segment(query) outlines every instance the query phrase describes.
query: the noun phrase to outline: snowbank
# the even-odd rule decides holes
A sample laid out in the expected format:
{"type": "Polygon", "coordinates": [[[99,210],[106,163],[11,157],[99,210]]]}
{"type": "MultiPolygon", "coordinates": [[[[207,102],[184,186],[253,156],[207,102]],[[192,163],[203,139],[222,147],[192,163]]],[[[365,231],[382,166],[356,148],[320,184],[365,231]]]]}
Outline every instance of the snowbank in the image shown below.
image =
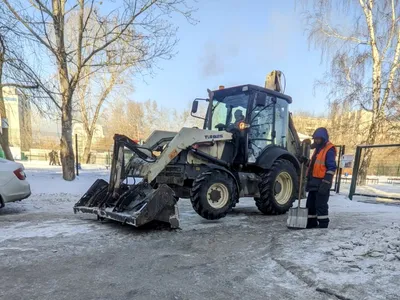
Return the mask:
{"type": "MultiPolygon", "coordinates": [[[[331,251],[326,252],[334,257],[339,261],[347,263],[354,263],[363,262],[363,267],[369,268],[369,267],[377,262],[382,260],[390,262],[396,260],[400,260],[400,227],[396,224],[385,226],[383,228],[371,229],[365,230],[355,236],[347,242],[338,245],[333,247],[331,251]]],[[[360,268],[359,263],[353,267],[360,268]]]]}

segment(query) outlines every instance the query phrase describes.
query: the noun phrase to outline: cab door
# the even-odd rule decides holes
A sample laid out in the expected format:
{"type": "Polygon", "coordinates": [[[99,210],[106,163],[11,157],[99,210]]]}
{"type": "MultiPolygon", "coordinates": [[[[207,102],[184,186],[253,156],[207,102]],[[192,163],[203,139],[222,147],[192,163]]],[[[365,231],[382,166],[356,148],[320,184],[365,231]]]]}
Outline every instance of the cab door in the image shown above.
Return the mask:
{"type": "Polygon", "coordinates": [[[274,144],[275,132],[274,121],[275,123],[275,106],[276,98],[270,95],[263,93],[257,92],[254,97],[252,104],[251,112],[249,115],[249,126],[250,124],[248,139],[248,163],[255,163],[257,159],[265,147],[269,145],[274,144]]]}

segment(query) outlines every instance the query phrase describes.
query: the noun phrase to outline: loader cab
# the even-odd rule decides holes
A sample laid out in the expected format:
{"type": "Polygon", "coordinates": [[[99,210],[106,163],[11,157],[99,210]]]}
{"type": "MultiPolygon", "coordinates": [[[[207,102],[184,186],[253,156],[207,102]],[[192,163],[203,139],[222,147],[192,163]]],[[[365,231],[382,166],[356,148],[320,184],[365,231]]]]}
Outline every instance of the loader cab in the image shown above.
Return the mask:
{"type": "MultiPolygon", "coordinates": [[[[285,148],[287,147],[287,141],[289,117],[288,105],[292,102],[291,97],[274,91],[257,86],[251,85],[245,85],[229,88],[223,88],[213,91],[208,90],[209,98],[206,100],[209,102],[206,116],[204,122],[204,129],[211,130],[226,131],[234,133],[234,139],[239,139],[235,141],[240,148],[236,157],[236,161],[243,163],[255,163],[258,158],[266,147],[273,145],[285,148]]],[[[198,104],[196,99],[193,104],[193,110],[196,110],[198,104]]]]}

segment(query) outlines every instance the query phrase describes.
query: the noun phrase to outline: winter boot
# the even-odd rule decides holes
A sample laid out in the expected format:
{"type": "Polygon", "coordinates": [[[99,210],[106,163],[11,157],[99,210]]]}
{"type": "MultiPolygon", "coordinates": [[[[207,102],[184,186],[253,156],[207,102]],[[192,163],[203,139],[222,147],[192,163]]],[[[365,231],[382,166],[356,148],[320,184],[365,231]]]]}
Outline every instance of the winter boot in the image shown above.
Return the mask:
{"type": "Polygon", "coordinates": [[[329,219],[321,219],[323,220],[318,220],[318,227],[321,228],[328,228],[329,223],[329,219]]]}
{"type": "Polygon", "coordinates": [[[316,218],[308,218],[307,223],[307,227],[305,228],[316,228],[318,227],[318,223],[316,218]]]}

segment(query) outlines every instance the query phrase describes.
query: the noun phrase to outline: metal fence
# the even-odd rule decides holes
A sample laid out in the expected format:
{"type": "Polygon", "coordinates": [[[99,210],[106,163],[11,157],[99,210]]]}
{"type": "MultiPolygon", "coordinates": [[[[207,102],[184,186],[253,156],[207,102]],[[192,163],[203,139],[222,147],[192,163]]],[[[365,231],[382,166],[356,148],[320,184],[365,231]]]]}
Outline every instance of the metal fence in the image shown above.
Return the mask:
{"type": "Polygon", "coordinates": [[[400,200],[400,144],[385,144],[381,145],[363,145],[357,146],[354,161],[350,187],[349,190],[349,199],[353,200],[354,196],[357,196],[370,198],[391,200],[400,200]],[[362,164],[362,160],[365,155],[367,150],[373,151],[369,155],[371,156],[369,166],[364,175],[360,177],[360,169],[362,164]]]}
{"type": "Polygon", "coordinates": [[[48,161],[49,159],[48,155],[46,154],[31,154],[28,152],[22,152],[21,156],[21,160],[24,161],[48,161]]]}
{"type": "MultiPolygon", "coordinates": [[[[88,163],[90,164],[105,165],[109,165],[111,164],[112,152],[108,151],[109,152],[91,152],[90,154],[88,163]]],[[[78,160],[80,163],[84,163],[82,155],[79,154],[78,156],[78,160]]]]}
{"type": "MultiPolygon", "coordinates": [[[[106,165],[106,166],[111,164],[112,152],[108,151],[109,152],[92,152],[90,155],[88,164],[106,165]]],[[[21,154],[21,161],[45,161],[49,162],[50,158],[48,154],[46,153],[31,153],[28,151],[22,151],[21,154]]],[[[83,161],[83,156],[78,151],[78,162],[82,164],[86,164],[87,163],[83,161]]],[[[75,158],[76,156],[76,151],[75,153],[75,158]]]]}

